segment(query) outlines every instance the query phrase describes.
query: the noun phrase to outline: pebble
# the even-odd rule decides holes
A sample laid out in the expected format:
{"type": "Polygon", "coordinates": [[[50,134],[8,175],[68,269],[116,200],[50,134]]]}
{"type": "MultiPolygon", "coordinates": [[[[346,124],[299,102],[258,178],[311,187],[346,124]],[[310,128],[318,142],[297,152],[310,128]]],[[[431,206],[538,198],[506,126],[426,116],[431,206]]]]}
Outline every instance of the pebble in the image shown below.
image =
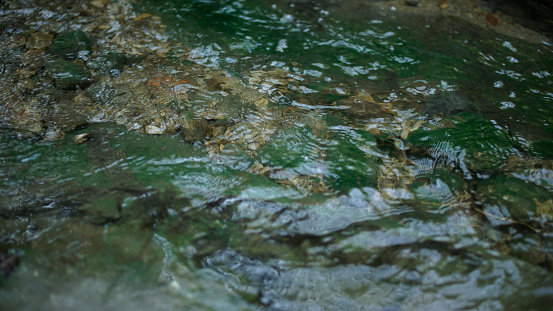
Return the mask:
{"type": "Polygon", "coordinates": [[[156,126],[150,125],[149,125],[145,127],[145,129],[146,133],[152,135],[161,135],[165,133],[166,132],[162,129],[156,126]]]}

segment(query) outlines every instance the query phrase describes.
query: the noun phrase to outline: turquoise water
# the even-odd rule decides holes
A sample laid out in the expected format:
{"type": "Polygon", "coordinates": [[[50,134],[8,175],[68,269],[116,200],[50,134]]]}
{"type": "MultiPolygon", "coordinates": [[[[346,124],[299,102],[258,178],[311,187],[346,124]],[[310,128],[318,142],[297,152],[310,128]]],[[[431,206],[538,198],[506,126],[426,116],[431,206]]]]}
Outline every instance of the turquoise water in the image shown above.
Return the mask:
{"type": "MultiPolygon", "coordinates": [[[[251,108],[247,100],[220,90],[190,93],[188,113],[212,126],[210,137],[193,140],[186,132],[149,136],[112,123],[96,123],[68,132],[63,140],[52,142],[18,139],[9,128],[0,130],[0,174],[1,178],[0,229],[2,268],[0,299],[1,310],[152,310],[546,310],[553,301],[553,151],[551,74],[553,53],[549,44],[532,44],[473,26],[454,18],[417,16],[357,9],[357,2],[344,4],[279,1],[141,1],[135,2],[134,11],[159,16],[165,25],[172,49],[167,58],[169,74],[182,73],[179,66],[198,64],[221,70],[261,91],[269,100],[269,108],[251,108]],[[202,117],[209,101],[216,101],[225,117],[202,117]],[[74,145],[76,135],[88,133],[88,141],[74,145]]],[[[141,65],[130,65],[125,70],[138,72],[141,65]]]]}

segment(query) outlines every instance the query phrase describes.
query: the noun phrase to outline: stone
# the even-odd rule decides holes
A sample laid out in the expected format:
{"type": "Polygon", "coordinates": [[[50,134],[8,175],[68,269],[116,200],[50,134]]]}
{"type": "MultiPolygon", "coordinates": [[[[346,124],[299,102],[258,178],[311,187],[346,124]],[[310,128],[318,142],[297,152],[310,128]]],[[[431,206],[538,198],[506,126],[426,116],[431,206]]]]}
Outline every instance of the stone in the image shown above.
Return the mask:
{"type": "Polygon", "coordinates": [[[548,191],[536,185],[517,178],[503,175],[498,176],[485,180],[479,181],[476,191],[475,196],[477,200],[481,205],[484,212],[491,224],[495,226],[508,225],[515,223],[521,223],[529,226],[533,228],[541,226],[542,219],[548,219],[546,215],[549,200],[551,200],[551,196],[548,191]]]}
{"type": "Polygon", "coordinates": [[[49,118],[55,125],[58,128],[62,131],[65,132],[71,131],[83,125],[87,124],[87,117],[79,113],[71,100],[65,99],[60,100],[50,108],[49,114],[49,118]]]}
{"type": "Polygon", "coordinates": [[[54,36],[53,34],[40,31],[38,31],[34,33],[26,40],[27,48],[30,50],[34,49],[38,49],[42,50],[48,48],[51,44],[53,40],[54,36]]]}
{"type": "Polygon", "coordinates": [[[91,82],[91,74],[87,70],[80,66],[74,63],[62,59],[58,59],[53,61],[46,64],[45,69],[46,75],[52,78],[56,86],[63,89],[75,89],[79,87],[83,87],[87,85],[91,82]]]}
{"type": "Polygon", "coordinates": [[[78,57],[82,58],[86,56],[90,53],[92,46],[92,42],[84,32],[77,30],[73,31],[70,31],[59,33],[48,49],[49,52],[60,57],[70,60],[72,60],[78,57]]]}
{"type": "Polygon", "coordinates": [[[85,134],[81,134],[75,135],[75,137],[73,139],[73,143],[76,145],[82,144],[83,143],[89,139],[89,133],[83,133],[85,134]]]}
{"type": "Polygon", "coordinates": [[[32,99],[31,101],[25,102],[18,102],[12,111],[11,115],[8,119],[9,124],[15,129],[20,137],[25,138],[34,137],[43,133],[44,129],[44,126],[40,110],[40,102],[36,99],[32,99]]]}
{"type": "Polygon", "coordinates": [[[166,132],[162,129],[156,126],[151,125],[147,125],[145,128],[145,132],[150,135],[161,135],[165,133],[166,132]]]}
{"type": "Polygon", "coordinates": [[[123,54],[109,51],[102,53],[96,57],[87,62],[87,66],[91,69],[97,71],[99,74],[104,75],[108,74],[115,75],[119,75],[123,69],[127,62],[127,57],[123,54]]]}
{"type": "Polygon", "coordinates": [[[501,168],[506,160],[514,152],[513,142],[506,131],[496,127],[492,122],[480,116],[463,112],[453,117],[443,119],[435,126],[431,125],[421,126],[415,131],[411,132],[407,138],[406,143],[411,148],[411,152],[417,154],[430,155],[434,160],[442,163],[447,166],[460,168],[467,177],[471,172],[480,173],[490,173],[501,168]]]}

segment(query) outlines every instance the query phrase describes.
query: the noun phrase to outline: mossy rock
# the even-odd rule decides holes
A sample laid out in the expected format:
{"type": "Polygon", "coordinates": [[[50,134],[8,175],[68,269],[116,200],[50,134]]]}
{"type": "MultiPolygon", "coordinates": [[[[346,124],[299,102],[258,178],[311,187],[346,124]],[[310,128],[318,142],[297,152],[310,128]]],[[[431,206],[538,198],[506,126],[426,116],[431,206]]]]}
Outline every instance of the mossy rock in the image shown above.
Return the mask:
{"type": "Polygon", "coordinates": [[[92,42],[88,36],[84,32],[77,30],[60,33],[55,39],[50,46],[48,50],[51,53],[69,60],[73,60],[79,56],[84,56],[90,54],[92,46],[92,42]]]}
{"type": "Polygon", "coordinates": [[[308,126],[289,128],[276,135],[272,141],[260,150],[259,157],[262,164],[276,168],[281,168],[288,172],[287,176],[294,175],[304,175],[311,176],[322,175],[324,182],[334,191],[346,193],[353,188],[374,187],[377,182],[377,168],[375,152],[376,140],[366,131],[340,130],[333,132],[329,140],[325,140],[311,132],[308,126]]]}
{"type": "Polygon", "coordinates": [[[275,136],[272,141],[263,146],[258,154],[262,164],[272,166],[278,168],[290,169],[299,174],[311,175],[314,171],[317,163],[322,161],[322,150],[324,142],[311,133],[306,127],[292,127],[282,131],[275,136]]]}
{"type": "Polygon", "coordinates": [[[423,151],[431,156],[436,160],[448,166],[458,166],[466,175],[469,171],[490,173],[499,169],[513,152],[513,142],[509,136],[504,130],[496,128],[494,124],[485,118],[467,113],[462,113],[454,117],[444,119],[436,126],[430,126],[422,127],[410,134],[406,141],[415,153],[423,151]]]}
{"type": "Polygon", "coordinates": [[[352,188],[374,187],[377,185],[378,173],[378,169],[376,153],[376,140],[371,134],[365,131],[355,130],[349,130],[347,131],[340,131],[331,137],[327,153],[327,159],[329,170],[329,175],[328,182],[333,190],[341,192],[349,192],[352,188]]]}
{"type": "Polygon", "coordinates": [[[91,74],[85,69],[77,64],[62,59],[58,59],[53,61],[46,64],[45,69],[46,74],[53,79],[55,84],[58,88],[67,89],[74,89],[78,87],[83,87],[87,85],[91,82],[91,74]]]}
{"type": "Polygon", "coordinates": [[[438,168],[433,170],[427,180],[414,182],[409,187],[415,195],[418,200],[431,207],[438,207],[446,205],[456,198],[454,196],[465,195],[465,183],[461,176],[449,171],[438,168]]]}
{"type": "Polygon", "coordinates": [[[530,151],[531,155],[546,159],[553,159],[553,141],[549,140],[541,139],[531,144],[530,151]]]}
{"type": "Polygon", "coordinates": [[[499,175],[490,179],[479,181],[476,192],[476,198],[480,203],[489,221],[494,225],[506,225],[514,223],[520,223],[535,227],[541,226],[542,220],[551,216],[547,208],[548,203],[553,197],[544,189],[529,182],[524,181],[520,179],[503,175],[499,175]]]}

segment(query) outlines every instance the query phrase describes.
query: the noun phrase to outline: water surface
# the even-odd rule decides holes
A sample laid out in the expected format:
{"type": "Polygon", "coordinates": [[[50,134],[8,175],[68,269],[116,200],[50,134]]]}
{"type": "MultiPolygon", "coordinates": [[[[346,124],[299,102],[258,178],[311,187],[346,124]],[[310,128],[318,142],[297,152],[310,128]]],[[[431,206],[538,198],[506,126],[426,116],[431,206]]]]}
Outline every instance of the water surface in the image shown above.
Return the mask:
{"type": "MultiPolygon", "coordinates": [[[[209,135],[202,136],[185,127],[175,134],[147,135],[114,123],[95,122],[68,132],[64,139],[52,142],[17,138],[11,129],[0,130],[0,171],[1,177],[0,230],[2,265],[0,304],[4,309],[222,310],[545,310],[553,301],[553,197],[553,151],[551,74],[553,54],[548,43],[533,44],[477,27],[459,19],[357,9],[356,3],[337,6],[331,2],[187,1],[141,1],[136,2],[130,14],[150,13],[162,18],[171,49],[156,70],[171,77],[151,83],[171,83],[170,88],[188,91],[187,103],[175,96],[172,109],[183,109],[195,124],[207,124],[209,135]],[[261,96],[191,85],[187,81],[211,74],[197,64],[226,73],[267,97],[267,108],[250,104],[261,96]],[[74,145],[74,137],[87,133],[90,140],[74,145]]],[[[123,68],[120,77],[143,77],[146,68],[159,60],[155,56],[123,68]]],[[[87,91],[93,99],[106,95],[93,84],[87,91]]]]}

